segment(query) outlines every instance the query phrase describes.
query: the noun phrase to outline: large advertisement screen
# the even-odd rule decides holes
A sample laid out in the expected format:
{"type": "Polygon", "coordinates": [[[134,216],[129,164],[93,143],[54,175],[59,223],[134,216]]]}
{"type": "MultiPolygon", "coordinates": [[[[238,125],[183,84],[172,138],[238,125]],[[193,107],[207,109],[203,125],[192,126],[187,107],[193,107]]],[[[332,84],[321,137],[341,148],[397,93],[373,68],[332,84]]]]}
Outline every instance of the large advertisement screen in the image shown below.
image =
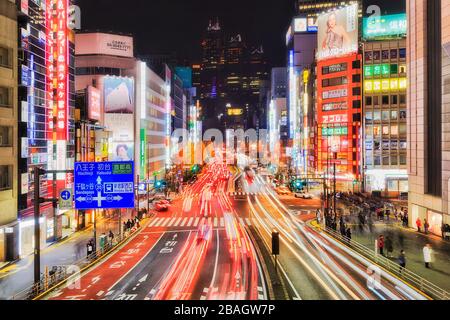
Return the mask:
{"type": "Polygon", "coordinates": [[[354,4],[334,11],[323,14],[318,18],[318,47],[317,60],[323,60],[358,52],[358,5],[354,4]]]}
{"type": "Polygon", "coordinates": [[[87,91],[87,98],[88,118],[92,120],[101,120],[101,91],[98,89],[92,86],[88,86],[87,91]]]}
{"type": "Polygon", "coordinates": [[[134,78],[116,77],[106,76],[104,79],[104,109],[105,113],[134,113],[134,78]]]}
{"type": "Polygon", "coordinates": [[[407,18],[406,13],[403,14],[389,15],[368,17],[363,19],[363,35],[364,39],[391,38],[401,37],[405,37],[407,33],[407,18]]]}
{"type": "Polygon", "coordinates": [[[112,132],[112,141],[110,144],[109,153],[109,157],[110,161],[130,161],[134,160],[134,147],[135,143],[134,138],[134,118],[132,114],[105,114],[105,126],[107,130],[112,132]]]}

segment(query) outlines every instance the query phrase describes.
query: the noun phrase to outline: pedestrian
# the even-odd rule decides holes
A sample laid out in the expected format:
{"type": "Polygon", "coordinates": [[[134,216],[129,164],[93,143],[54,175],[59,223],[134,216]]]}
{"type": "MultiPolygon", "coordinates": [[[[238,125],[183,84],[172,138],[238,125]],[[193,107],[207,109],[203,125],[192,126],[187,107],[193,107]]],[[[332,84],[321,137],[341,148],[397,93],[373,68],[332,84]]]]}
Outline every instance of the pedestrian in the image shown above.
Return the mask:
{"type": "Polygon", "coordinates": [[[348,240],[351,240],[352,235],[351,230],[350,228],[347,228],[346,232],[346,236],[348,240]]]}
{"type": "Polygon", "coordinates": [[[421,231],[421,226],[422,224],[420,218],[417,218],[416,223],[417,229],[420,234],[421,231]]]}
{"type": "Polygon", "coordinates": [[[378,238],[378,244],[379,254],[384,255],[384,249],[385,243],[383,234],[382,236],[381,234],[378,238]]]}
{"type": "Polygon", "coordinates": [[[87,246],[87,256],[88,258],[92,255],[93,251],[93,241],[92,239],[88,241],[87,246]]]}
{"type": "Polygon", "coordinates": [[[400,272],[401,274],[403,270],[406,266],[406,256],[404,250],[401,250],[398,258],[398,262],[400,266],[400,272]]]}
{"type": "Polygon", "coordinates": [[[408,216],[408,214],[405,210],[403,217],[403,225],[404,227],[408,227],[408,219],[409,221],[408,216]]]}
{"type": "Polygon", "coordinates": [[[109,235],[110,245],[112,246],[114,238],[114,234],[110,229],[109,233],[108,237],[109,235]]]}
{"type": "Polygon", "coordinates": [[[387,236],[385,242],[385,246],[387,254],[388,259],[389,258],[392,257],[392,254],[394,250],[393,247],[393,242],[389,236],[387,236]]]}
{"type": "Polygon", "coordinates": [[[387,221],[390,221],[390,210],[388,209],[384,212],[386,212],[387,221]]]}
{"type": "Polygon", "coordinates": [[[132,227],[132,223],[130,219],[128,219],[127,222],[127,230],[130,230],[132,227]]]}
{"type": "Polygon", "coordinates": [[[424,219],[424,230],[425,234],[428,234],[429,227],[429,223],[428,223],[427,219],[424,219]]]}
{"type": "Polygon", "coordinates": [[[127,222],[123,222],[123,231],[126,232],[127,230],[127,222]]]}
{"type": "Polygon", "coordinates": [[[425,266],[426,268],[430,268],[430,264],[432,261],[432,249],[430,244],[426,244],[423,249],[423,254],[425,266]]]}

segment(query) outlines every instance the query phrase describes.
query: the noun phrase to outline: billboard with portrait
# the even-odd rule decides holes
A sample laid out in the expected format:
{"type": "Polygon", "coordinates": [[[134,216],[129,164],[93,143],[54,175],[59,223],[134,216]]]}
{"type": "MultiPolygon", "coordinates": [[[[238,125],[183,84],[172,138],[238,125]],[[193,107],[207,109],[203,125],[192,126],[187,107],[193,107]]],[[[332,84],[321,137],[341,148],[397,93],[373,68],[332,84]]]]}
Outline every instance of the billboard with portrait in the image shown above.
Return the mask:
{"type": "Polygon", "coordinates": [[[134,147],[135,143],[134,138],[134,116],[131,114],[105,114],[105,124],[106,130],[112,132],[112,140],[109,147],[109,161],[134,161],[134,147]]]}
{"type": "Polygon", "coordinates": [[[134,107],[135,100],[134,95],[134,78],[121,77],[107,76],[104,79],[104,113],[133,113],[135,108],[134,107]]]}
{"type": "Polygon", "coordinates": [[[346,7],[322,14],[318,19],[318,47],[317,60],[323,60],[338,57],[358,52],[358,5],[354,4],[346,7]]]}

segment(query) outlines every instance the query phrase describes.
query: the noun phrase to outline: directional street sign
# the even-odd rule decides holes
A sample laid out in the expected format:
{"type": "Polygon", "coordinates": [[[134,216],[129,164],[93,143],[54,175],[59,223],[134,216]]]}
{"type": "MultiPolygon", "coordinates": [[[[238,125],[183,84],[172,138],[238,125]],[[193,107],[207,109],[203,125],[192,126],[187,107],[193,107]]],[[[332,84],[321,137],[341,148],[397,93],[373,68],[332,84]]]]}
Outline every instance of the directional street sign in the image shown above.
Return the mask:
{"type": "Polygon", "coordinates": [[[134,200],[135,196],[134,191],[134,162],[76,162],[74,173],[75,173],[74,182],[75,189],[74,196],[76,209],[106,209],[131,208],[135,208],[134,200]]]}
{"type": "Polygon", "coordinates": [[[63,189],[65,190],[61,190],[59,198],[59,209],[62,210],[68,210],[73,209],[73,194],[72,189],[63,189]]]}

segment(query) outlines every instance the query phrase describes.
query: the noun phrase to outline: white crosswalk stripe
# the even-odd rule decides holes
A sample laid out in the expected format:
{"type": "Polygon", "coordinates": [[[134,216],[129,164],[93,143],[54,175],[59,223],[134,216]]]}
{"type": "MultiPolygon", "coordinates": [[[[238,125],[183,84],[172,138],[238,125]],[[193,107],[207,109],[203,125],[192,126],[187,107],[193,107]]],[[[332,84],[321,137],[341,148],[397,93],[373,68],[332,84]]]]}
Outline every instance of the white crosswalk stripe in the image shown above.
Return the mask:
{"type": "Polygon", "coordinates": [[[157,227],[161,224],[161,223],[163,220],[163,218],[157,218],[156,223],[152,226],[157,227]]]}
{"type": "Polygon", "coordinates": [[[166,218],[162,219],[165,221],[161,224],[161,227],[165,227],[170,220],[170,218],[166,218]]]}
{"type": "Polygon", "coordinates": [[[188,225],[187,223],[187,227],[190,227],[192,224],[194,218],[192,216],[189,220],[188,225]]]}
{"type": "Polygon", "coordinates": [[[192,226],[197,227],[198,226],[200,218],[198,216],[195,220],[194,225],[192,226]]]}
{"type": "Polygon", "coordinates": [[[171,227],[175,221],[176,219],[177,218],[172,218],[168,224],[167,227],[171,227]]]}
{"type": "Polygon", "coordinates": [[[189,218],[185,217],[182,222],[180,226],[183,227],[184,227],[184,226],[186,223],[188,219],[189,218]]]}
{"type": "Polygon", "coordinates": [[[179,226],[180,224],[181,219],[182,221],[182,217],[179,217],[174,224],[175,226],[179,226]]]}
{"type": "Polygon", "coordinates": [[[149,225],[150,227],[154,227],[152,226],[156,225],[156,223],[162,218],[157,218],[153,220],[149,225]]]}

